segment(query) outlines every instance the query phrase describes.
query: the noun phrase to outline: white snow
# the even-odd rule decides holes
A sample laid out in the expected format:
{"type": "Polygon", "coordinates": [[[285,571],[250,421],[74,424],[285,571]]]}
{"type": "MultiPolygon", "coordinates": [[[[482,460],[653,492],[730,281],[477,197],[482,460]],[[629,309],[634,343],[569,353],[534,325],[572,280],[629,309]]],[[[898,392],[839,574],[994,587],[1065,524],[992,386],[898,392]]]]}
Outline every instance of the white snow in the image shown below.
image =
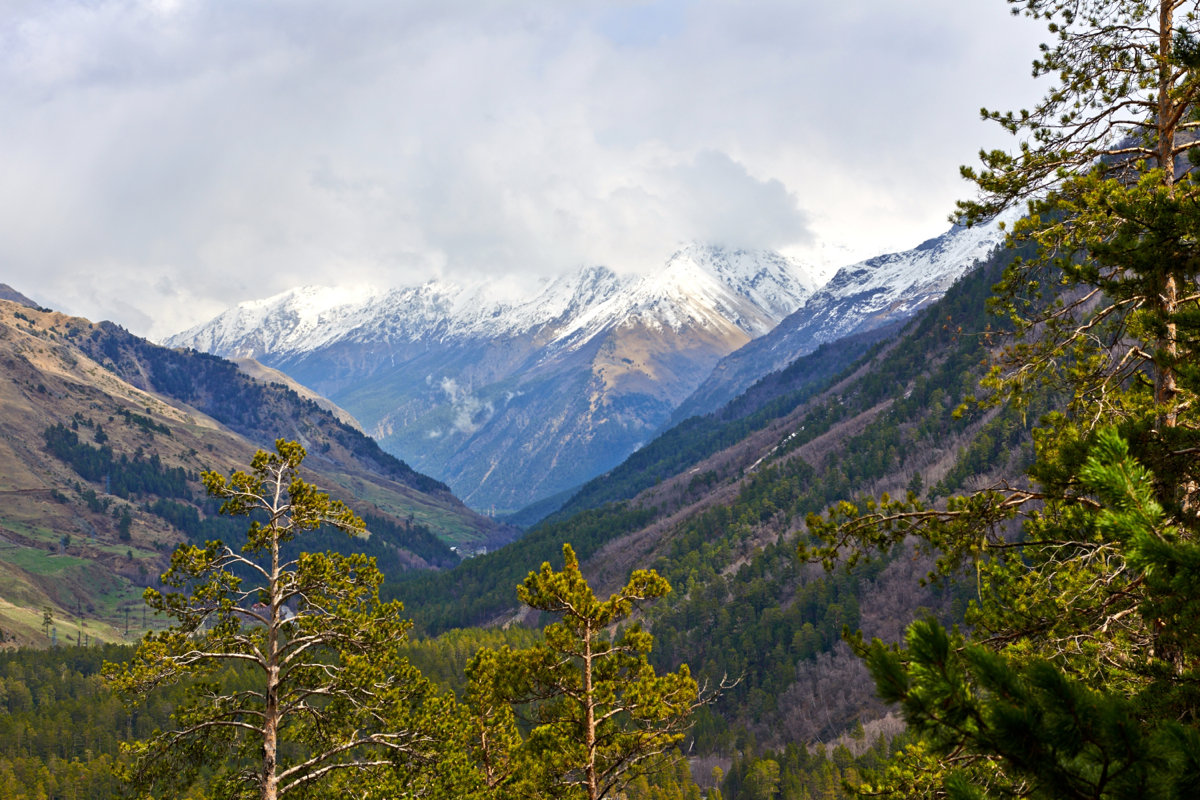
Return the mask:
{"type": "Polygon", "coordinates": [[[1021,214],[1014,209],[993,222],[972,228],[956,228],[909,251],[884,255],[841,268],[826,282],[830,269],[801,263],[770,251],[731,250],[693,243],[672,255],[660,271],[644,276],[621,276],[605,266],[589,267],[543,282],[535,292],[523,297],[504,278],[466,283],[439,281],[381,291],[373,287],[300,287],[268,298],[242,303],[204,324],[167,338],[169,346],[186,346],[231,357],[292,356],[316,350],[336,342],[482,340],[535,336],[553,349],[578,348],[603,331],[636,324],[651,329],[730,331],[731,325],[755,339],[808,302],[824,341],[839,337],[871,314],[910,311],[943,294],[950,285],[1004,240],[1001,223],[1012,224],[1021,214]]]}
{"type": "Polygon", "coordinates": [[[801,305],[821,285],[820,272],[770,251],[733,251],[693,244],[675,253],[659,272],[646,276],[619,276],[606,266],[588,267],[544,283],[536,293],[523,299],[514,296],[511,287],[485,281],[466,284],[438,281],[381,292],[371,287],[301,287],[264,299],[243,303],[208,322],[166,339],[168,346],[186,346],[231,357],[288,356],[309,352],[339,341],[489,339],[535,334],[557,347],[579,347],[601,331],[627,325],[684,330],[692,326],[724,328],[734,325],[752,337],[763,335],[801,305]]]}
{"type": "Polygon", "coordinates": [[[842,268],[825,285],[815,293],[806,307],[813,311],[811,319],[800,321],[801,326],[822,328],[816,340],[832,341],[853,330],[868,317],[884,313],[890,316],[908,314],[943,295],[952,284],[1004,242],[1007,228],[1023,216],[1023,208],[1012,208],[990,222],[970,228],[957,227],[908,251],[877,256],[842,268]]]}

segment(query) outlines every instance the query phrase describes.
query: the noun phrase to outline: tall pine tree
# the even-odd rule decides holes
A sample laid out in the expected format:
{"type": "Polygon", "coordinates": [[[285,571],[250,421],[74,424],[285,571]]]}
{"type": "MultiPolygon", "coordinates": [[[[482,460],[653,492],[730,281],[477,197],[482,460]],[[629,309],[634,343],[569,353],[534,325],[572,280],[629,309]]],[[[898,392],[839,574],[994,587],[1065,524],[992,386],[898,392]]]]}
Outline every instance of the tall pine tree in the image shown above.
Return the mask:
{"type": "Polygon", "coordinates": [[[364,524],[347,508],[302,479],[298,474],[305,452],[299,444],[280,439],[273,453],[258,451],[247,472],[203,474],[208,493],[223,500],[221,513],[250,517],[246,543],[238,549],[219,541],[178,547],[162,580],[168,591],[146,589],[146,603],[176,621],[169,629],[147,633],[131,662],[105,665],[108,682],[135,704],[158,685],[180,681],[191,682],[188,698],[173,714],[175,726],[129,746],[131,786],[152,797],[179,794],[202,778],[207,797],[267,799],[337,795],[341,787],[377,782],[423,783],[437,765],[446,738],[446,703],[400,653],[408,628],[399,603],[380,604],[377,596],[382,577],[370,557],[306,552],[291,560],[283,558],[281,546],[324,524],[357,534],[364,524]]]}
{"type": "Polygon", "coordinates": [[[959,209],[971,222],[1028,197],[1031,216],[1014,227],[1013,239],[1037,242],[1040,256],[1009,268],[994,300],[1020,337],[1000,354],[988,382],[993,402],[1023,403],[1033,391],[1060,398],[1060,408],[1035,431],[1035,462],[1029,472],[996,489],[951,499],[942,509],[927,509],[913,497],[843,505],[809,523],[820,542],[805,554],[833,563],[848,545],[863,553],[913,537],[938,552],[946,574],[970,565],[979,596],[968,611],[969,639],[928,621],[912,625],[903,650],[859,643],[883,697],[902,706],[907,721],[925,737],[891,768],[883,784],[904,795],[1072,797],[1191,797],[1200,774],[1200,683],[1196,596],[1200,430],[1196,373],[1200,358],[1200,208],[1188,154],[1196,121],[1195,1],[1010,0],[1017,10],[1046,20],[1054,37],[1034,69],[1058,81],[1033,111],[987,115],[1024,138],[1015,153],[984,153],[984,170],[963,169],[983,193],[959,209]]]}

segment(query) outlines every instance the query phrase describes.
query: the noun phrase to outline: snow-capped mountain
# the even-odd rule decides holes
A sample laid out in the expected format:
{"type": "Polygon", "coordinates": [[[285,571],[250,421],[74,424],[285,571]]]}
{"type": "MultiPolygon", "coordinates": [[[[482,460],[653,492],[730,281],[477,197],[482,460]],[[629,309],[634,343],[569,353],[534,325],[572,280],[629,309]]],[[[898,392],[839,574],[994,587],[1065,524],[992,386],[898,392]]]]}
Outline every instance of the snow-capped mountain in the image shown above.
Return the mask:
{"type": "Polygon", "coordinates": [[[674,407],[697,387],[720,358],[767,332],[806,301],[828,275],[773,253],[692,245],[674,254],[660,270],[646,276],[620,276],[606,267],[592,267],[548,281],[527,297],[494,282],[463,284],[441,281],[394,289],[304,287],[233,308],[207,323],[172,337],[166,343],[233,357],[252,357],[281,370],[348,409],[384,447],[449,483],[456,493],[477,508],[513,509],[576,485],[616,465],[667,419],[674,407]]]}
{"type": "Polygon", "coordinates": [[[605,328],[636,323],[679,330],[695,327],[722,328],[731,324],[753,337],[764,334],[820,287],[819,276],[774,253],[723,250],[695,245],[673,254],[662,271],[649,276],[620,278],[609,267],[591,267],[545,282],[532,297],[517,301],[498,300],[495,283],[481,281],[470,285],[439,281],[381,292],[370,287],[301,287],[261,300],[245,302],[210,321],[168,338],[165,343],[229,356],[283,358],[315,351],[342,340],[366,341],[399,338],[421,341],[510,337],[539,330],[550,337],[547,344],[585,341],[605,328]]]}
{"type": "Polygon", "coordinates": [[[908,251],[878,256],[840,269],[823,287],[813,294],[805,304],[782,321],[775,329],[722,359],[704,383],[671,416],[676,421],[718,409],[762,377],[781,368],[822,345],[852,334],[864,332],[906,319],[941,296],[959,278],[1003,243],[1006,227],[1021,217],[1020,209],[1013,209],[991,222],[970,228],[955,226],[943,235],[929,240],[908,251]]]}

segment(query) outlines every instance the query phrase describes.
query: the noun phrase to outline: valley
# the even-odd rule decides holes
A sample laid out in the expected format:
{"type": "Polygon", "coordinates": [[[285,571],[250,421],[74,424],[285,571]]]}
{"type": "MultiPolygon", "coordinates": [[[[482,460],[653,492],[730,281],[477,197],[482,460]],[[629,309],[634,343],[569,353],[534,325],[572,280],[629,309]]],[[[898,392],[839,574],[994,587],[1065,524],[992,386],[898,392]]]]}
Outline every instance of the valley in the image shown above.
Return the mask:
{"type": "Polygon", "coordinates": [[[186,346],[228,357],[251,356],[281,370],[351,411],[384,448],[445,481],[474,509],[509,513],[540,499],[568,490],[615,466],[654,434],[719,359],[766,332],[805,301],[820,283],[820,274],[772,253],[733,251],[695,245],[677,252],[656,276],[622,277],[605,267],[588,268],[544,284],[534,295],[503,302],[501,288],[486,283],[473,286],[430,284],[350,299],[341,290],[308,288],[237,307],[207,324],[167,339],[172,346],[186,346]]]}
{"type": "MultiPolygon", "coordinates": [[[[723,322],[678,329],[632,315],[562,339],[524,334],[490,341],[426,332],[395,368],[371,366],[370,351],[396,350],[396,342],[368,336],[348,306],[312,313],[322,295],[305,290],[265,305],[242,307],[218,329],[242,331],[221,346],[241,361],[153,345],[112,326],[6,305],[11,359],[26,370],[9,384],[29,409],[25,416],[9,414],[10,439],[34,439],[15,462],[30,465],[7,479],[23,501],[6,504],[3,525],[14,549],[4,568],[33,590],[12,593],[4,624],[16,642],[120,642],[142,632],[140,586],[154,583],[175,543],[238,534],[203,501],[195,477],[215,463],[245,463],[252,448],[282,436],[303,442],[315,477],[369,520],[371,553],[385,573],[384,598],[400,600],[433,654],[458,630],[523,629],[537,621],[519,606],[514,588],[536,563],[561,564],[560,543],[571,542],[598,594],[615,591],[633,570],[651,565],[677,589],[643,616],[657,639],[652,663],[661,671],[686,662],[706,686],[737,679],[703,715],[687,746],[728,769],[739,769],[720,757],[737,737],[752,736],[762,751],[839,737],[861,720],[877,732],[900,730],[872,693],[870,676],[842,639],[843,625],[898,642],[911,615],[928,612],[949,623],[961,618],[970,594],[951,582],[920,589],[921,578],[936,567],[928,552],[902,549],[852,569],[830,573],[796,558],[808,516],[857,493],[938,497],[984,484],[1028,461],[1029,424],[991,410],[951,416],[983,376],[986,296],[1012,255],[976,256],[995,233],[988,231],[955,248],[951,237],[914,253],[958,252],[973,263],[941,261],[948,277],[933,278],[907,255],[870,262],[884,272],[899,262],[933,289],[905,307],[832,303],[830,287],[812,293],[832,339],[784,337],[781,327],[802,329],[803,305],[780,325],[737,328],[741,350],[780,339],[739,381],[754,380],[729,403],[671,426],[666,420],[700,396],[657,384],[698,386],[697,363],[727,377],[731,368],[716,359],[723,322]],[[580,460],[563,428],[595,442],[599,418],[615,414],[616,398],[633,415],[633,397],[661,397],[655,425],[639,423],[647,441],[631,454],[596,477],[581,469],[560,486],[549,517],[522,533],[470,512],[438,481],[413,471],[361,435],[362,397],[390,397],[395,376],[459,363],[438,390],[461,392],[437,425],[477,426],[471,440],[498,439],[511,458],[539,458],[521,438],[541,425],[558,425],[560,459],[580,460]],[[186,489],[113,490],[112,476],[79,471],[102,448],[180,471],[186,489]],[[523,428],[456,385],[480,369],[511,389],[502,406],[511,413],[541,380],[558,411],[529,412],[523,428]],[[311,351],[267,333],[303,330],[270,321],[305,296],[313,326],[305,336],[327,342],[311,351]],[[558,356],[514,378],[512,342],[558,356]],[[335,406],[298,380],[318,373],[339,389],[335,406]],[[588,359],[582,378],[562,368],[561,353],[588,359]],[[320,333],[339,318],[354,344],[320,333]],[[461,561],[447,546],[480,555],[461,561]],[[54,620],[39,630],[44,607],[54,620]],[[242,330],[253,311],[258,329],[242,330]],[[355,354],[334,368],[336,354],[355,354]],[[29,534],[35,518],[45,535],[29,534]],[[689,347],[710,353],[698,362],[689,347]]],[[[571,288],[571,297],[593,293],[612,275],[592,272],[588,289],[571,288]]],[[[517,462],[481,463],[475,469],[513,475],[517,462]]],[[[353,550],[356,544],[324,536],[309,544],[353,550]]]]}
{"type": "MultiPolygon", "coordinates": [[[[179,98],[252,79],[262,95],[224,94],[214,127],[179,118],[201,140],[247,111],[274,119],[294,94],[312,102],[304,125],[248,125],[222,155],[173,172],[179,153],[141,145],[154,190],[121,158],[104,184],[127,226],[84,202],[52,204],[65,174],[101,175],[97,161],[38,170],[38,188],[8,207],[9,251],[40,265],[72,249],[41,233],[52,205],[88,258],[53,266],[61,292],[160,333],[184,304],[190,328],[153,342],[117,324],[58,312],[0,283],[0,796],[20,800],[127,796],[222,800],[347,797],[363,800],[843,800],[872,797],[978,800],[1189,800],[1200,776],[1200,305],[1200,2],[1021,0],[1004,9],[1049,27],[1032,69],[1044,96],[1021,112],[982,110],[1013,146],[982,145],[949,229],[911,248],[817,265],[788,254],[835,252],[910,218],[938,192],[926,159],[967,137],[930,79],[892,80],[915,60],[933,66],[957,95],[991,74],[944,53],[1000,46],[978,7],[932,20],[922,9],[854,9],[854,36],[818,6],[779,8],[608,4],[548,12],[519,4],[487,17],[406,5],[378,26],[378,10],[356,5],[316,29],[281,5],[279,31],[205,6],[206,28],[178,3],[148,6],[165,53],[200,29],[205,50],[254,52],[227,75],[160,69],[136,46],[127,63],[92,62],[17,30],[21,69],[44,76],[21,109],[46,132],[66,73],[119,118],[123,70],[147,72],[179,98]],[[186,196],[188,226],[155,212],[186,196]],[[838,103],[791,90],[819,78],[838,103]],[[467,17],[479,25],[466,50],[456,45],[467,17]],[[130,300],[108,294],[109,266],[130,300]],[[421,127],[446,113],[439,137],[421,127]],[[801,55],[816,69],[782,69],[801,55]],[[260,168],[271,191],[251,191],[260,168]]],[[[94,135],[100,152],[139,138],[127,125],[94,135]]],[[[170,146],[174,114],[139,120],[170,146]]],[[[112,29],[146,30],[134,14],[112,29]]]]}
{"type": "Polygon", "coordinates": [[[447,482],[471,507],[493,513],[509,513],[567,492],[616,467],[671,423],[718,410],[761,379],[826,343],[900,323],[942,295],[950,284],[1001,242],[1003,219],[977,229],[954,229],[907,252],[887,255],[841,269],[831,278],[770,253],[734,252],[694,244],[673,255],[659,275],[630,281],[605,268],[591,268],[548,284],[533,298],[500,303],[492,286],[457,287],[434,284],[382,293],[310,287],[240,306],[167,342],[224,356],[258,358],[349,409],[387,450],[447,482]]]}
{"type": "MultiPolygon", "coordinates": [[[[805,517],[858,492],[939,496],[984,484],[1026,462],[1029,425],[995,411],[950,415],[982,376],[987,292],[1012,256],[1002,253],[960,279],[909,323],[899,320],[824,346],[759,379],[750,390],[718,411],[690,419],[654,437],[625,462],[573,492],[557,512],[503,548],[458,563],[408,557],[378,561],[388,577],[382,596],[401,600],[432,655],[457,631],[505,628],[516,631],[537,622],[517,604],[515,586],[539,562],[561,565],[560,543],[571,542],[598,594],[616,590],[632,570],[651,565],[677,589],[644,614],[657,639],[652,662],[661,671],[683,662],[708,686],[738,678],[703,715],[687,746],[725,769],[741,769],[721,757],[738,737],[753,736],[759,752],[837,738],[862,720],[875,733],[900,730],[872,693],[870,676],[842,639],[843,625],[892,641],[901,640],[907,620],[920,611],[950,622],[960,619],[971,594],[951,583],[920,589],[921,578],[935,567],[928,552],[902,549],[850,570],[828,573],[795,557],[805,540],[805,517]],[[977,452],[984,438],[992,442],[986,454],[977,452]]],[[[198,410],[214,402],[190,379],[175,387],[176,398],[190,397],[194,407],[129,386],[113,373],[130,375],[148,389],[165,383],[159,358],[193,360],[235,372],[233,365],[208,356],[159,349],[116,330],[85,327],[82,321],[11,310],[32,347],[71,324],[59,347],[87,340],[84,349],[62,349],[136,402],[138,426],[123,425],[119,406],[104,430],[120,451],[168,439],[171,446],[155,451],[165,463],[186,465],[190,449],[235,463],[247,453],[230,425],[249,433],[269,426],[269,414],[228,417],[223,425],[198,410]],[[209,440],[222,434],[223,450],[209,440]],[[105,360],[93,366],[87,352],[105,360]]],[[[134,560],[112,580],[121,587],[111,609],[137,608],[135,587],[164,566],[163,554],[182,537],[163,521],[132,503],[134,560]]],[[[386,500],[378,475],[371,490],[344,465],[330,470],[333,450],[319,445],[311,422],[296,427],[280,418],[285,430],[304,435],[319,477],[357,510],[404,520],[397,500],[386,500]]],[[[96,561],[106,542],[121,542],[108,509],[92,517],[96,542],[47,553],[46,560],[96,561]]],[[[448,543],[497,542],[498,530],[473,539],[443,524],[412,493],[406,513],[448,543]]],[[[74,644],[73,616],[50,595],[58,635],[74,644]]],[[[338,440],[347,428],[309,400],[300,401],[338,440]]],[[[437,496],[440,483],[399,469],[399,478],[437,496]]],[[[71,469],[41,455],[41,469],[58,471],[57,484],[72,487],[71,469]]],[[[86,621],[98,641],[124,640],[119,618],[107,623],[116,635],[101,637],[99,619],[86,621]]],[[[66,489],[62,511],[80,516],[79,490],[66,489]]],[[[94,437],[94,411],[79,428],[81,442],[94,437]]],[[[27,641],[38,640],[30,619],[20,631],[27,641]]],[[[5,530],[16,531],[21,522],[9,512],[5,530]]],[[[45,365],[28,379],[48,380],[45,365]]],[[[49,573],[13,565],[41,578],[49,573]]],[[[353,448],[340,459],[354,462],[353,448]]]]}

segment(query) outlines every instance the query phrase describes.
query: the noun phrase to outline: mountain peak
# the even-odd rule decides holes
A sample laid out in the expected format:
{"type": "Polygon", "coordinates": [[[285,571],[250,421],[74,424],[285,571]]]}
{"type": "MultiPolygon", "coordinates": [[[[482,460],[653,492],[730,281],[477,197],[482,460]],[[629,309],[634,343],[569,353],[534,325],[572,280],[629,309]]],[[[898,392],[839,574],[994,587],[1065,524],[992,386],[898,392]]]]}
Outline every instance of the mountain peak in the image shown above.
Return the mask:
{"type": "Polygon", "coordinates": [[[4,283],[0,283],[0,299],[16,303],[32,309],[41,309],[40,305],[10,286],[4,283]]]}
{"type": "Polygon", "coordinates": [[[800,265],[776,253],[694,245],[681,249],[660,269],[648,275],[621,275],[607,266],[586,266],[543,282],[522,296],[514,279],[478,280],[461,285],[437,281],[355,299],[351,292],[308,287],[231,310],[209,324],[169,339],[169,343],[259,359],[330,397],[351,412],[384,446],[443,478],[481,508],[496,502],[509,509],[584,481],[626,457],[708,373],[719,358],[772,328],[810,296],[816,280],[800,265]]]}
{"type": "Polygon", "coordinates": [[[696,392],[675,411],[674,420],[715,410],[770,372],[778,370],[822,344],[901,321],[942,296],[952,284],[1005,241],[1005,228],[1021,216],[1021,209],[1013,209],[989,222],[968,229],[957,225],[941,235],[925,241],[906,251],[884,254],[843,267],[802,306],[765,335],[726,357],[696,392]]]}

